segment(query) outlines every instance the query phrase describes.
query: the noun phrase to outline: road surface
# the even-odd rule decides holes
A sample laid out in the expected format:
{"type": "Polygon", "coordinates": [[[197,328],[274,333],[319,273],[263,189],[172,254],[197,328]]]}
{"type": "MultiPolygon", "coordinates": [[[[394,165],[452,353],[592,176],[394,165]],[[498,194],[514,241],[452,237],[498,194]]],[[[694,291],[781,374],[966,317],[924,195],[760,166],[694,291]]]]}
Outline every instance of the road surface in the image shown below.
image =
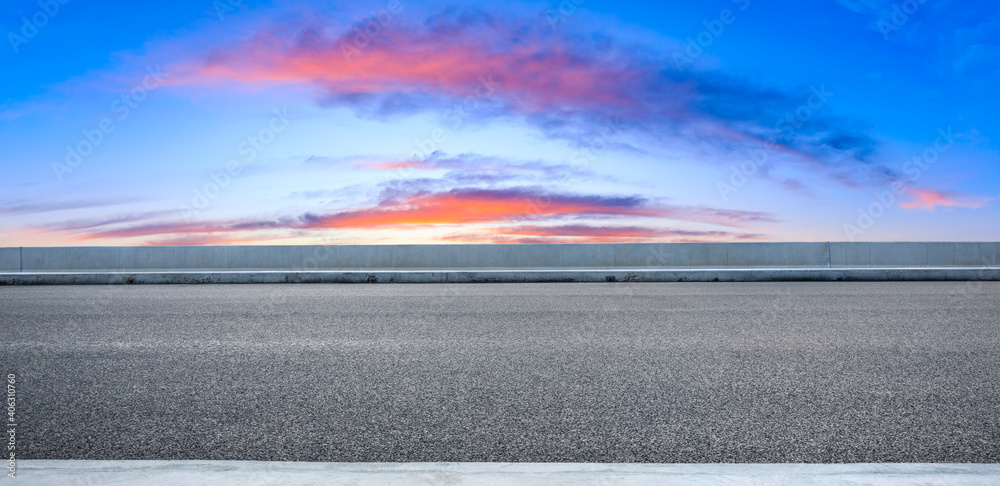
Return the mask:
{"type": "Polygon", "coordinates": [[[24,459],[169,459],[339,461],[698,462],[999,462],[1000,450],[1000,282],[919,282],[873,283],[819,282],[811,283],[678,283],[41,286],[0,287],[0,373],[17,375],[18,456],[24,459]]]}

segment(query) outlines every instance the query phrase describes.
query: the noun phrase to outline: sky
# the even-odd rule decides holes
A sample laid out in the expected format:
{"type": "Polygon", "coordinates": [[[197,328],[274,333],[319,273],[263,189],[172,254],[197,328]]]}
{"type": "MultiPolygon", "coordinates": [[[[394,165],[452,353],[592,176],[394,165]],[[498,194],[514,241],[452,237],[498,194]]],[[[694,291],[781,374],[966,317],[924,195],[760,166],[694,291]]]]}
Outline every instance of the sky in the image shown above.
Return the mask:
{"type": "Polygon", "coordinates": [[[1000,7],[993,1],[891,0],[645,2],[589,0],[526,2],[164,0],[160,1],[4,0],[0,19],[0,246],[222,245],[827,241],[1000,241],[1000,7]]]}

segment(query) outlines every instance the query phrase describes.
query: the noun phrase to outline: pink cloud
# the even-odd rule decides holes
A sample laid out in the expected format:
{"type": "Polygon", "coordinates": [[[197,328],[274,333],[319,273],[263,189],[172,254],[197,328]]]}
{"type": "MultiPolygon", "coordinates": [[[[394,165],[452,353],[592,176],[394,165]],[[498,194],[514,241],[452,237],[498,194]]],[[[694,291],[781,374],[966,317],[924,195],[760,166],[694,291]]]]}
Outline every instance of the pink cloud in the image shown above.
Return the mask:
{"type": "Polygon", "coordinates": [[[986,205],[992,198],[964,195],[950,191],[936,190],[928,188],[913,188],[907,190],[907,193],[915,197],[915,200],[904,202],[899,205],[906,210],[918,210],[933,211],[938,207],[962,207],[972,209],[977,209],[986,205]]]}
{"type": "Polygon", "coordinates": [[[314,26],[291,35],[282,28],[263,30],[245,41],[217,50],[203,59],[179,63],[169,70],[178,74],[166,82],[175,85],[227,84],[254,87],[293,84],[306,84],[318,87],[334,96],[394,93],[442,95],[462,98],[472,95],[483,97],[498,95],[522,112],[532,113],[559,107],[577,107],[598,110],[610,107],[639,109],[634,90],[648,72],[648,68],[629,63],[613,55],[600,59],[577,54],[573,45],[562,39],[516,25],[506,25],[492,35],[479,29],[429,29],[398,24],[386,29],[362,49],[355,47],[353,35],[333,36],[314,26]],[[519,42],[511,42],[507,36],[519,31],[526,37],[519,42]]]}
{"type": "Polygon", "coordinates": [[[553,194],[541,190],[525,188],[501,189],[456,189],[445,192],[415,194],[383,202],[376,206],[321,216],[308,216],[304,226],[311,228],[368,228],[423,224],[460,224],[534,220],[576,216],[631,217],[651,217],[709,223],[734,227],[744,227],[750,224],[776,221],[769,215],[757,212],[721,209],[701,206],[652,205],[640,198],[553,194]]]}
{"type": "Polygon", "coordinates": [[[178,86],[257,90],[278,85],[313,91],[321,104],[348,106],[380,116],[400,112],[426,110],[448,111],[464,105],[462,115],[446,119],[519,114],[554,138],[569,138],[585,144],[595,138],[593,133],[574,135],[568,124],[596,132],[609,118],[621,122],[622,129],[643,132],[680,144],[709,143],[744,156],[745,149],[779,153],[838,182],[855,187],[871,177],[883,182],[895,178],[891,171],[870,159],[878,143],[849,125],[825,117],[792,129],[785,119],[803,104],[827,95],[822,87],[804,95],[757,87],[749,80],[694,69],[679,71],[659,47],[626,44],[606,33],[576,33],[553,29],[539,20],[470,9],[451,9],[412,24],[401,18],[358,45],[356,30],[335,26],[322,11],[282,24],[250,26],[251,36],[215,46],[209,53],[193,54],[169,67],[167,83],[178,86]],[[844,159],[865,162],[842,172],[844,159]]]}
{"type": "Polygon", "coordinates": [[[667,229],[636,226],[597,226],[577,224],[570,225],[546,226],[523,225],[519,226],[494,228],[492,232],[498,235],[517,235],[535,237],[561,237],[582,238],[584,241],[574,240],[580,242],[595,242],[628,240],[643,241],[649,240],[664,241],[673,238],[689,241],[693,239],[700,242],[707,241],[724,241],[756,239],[761,235],[735,233],[724,231],[700,231],[667,229]]]}
{"type": "Polygon", "coordinates": [[[119,219],[93,227],[82,227],[74,222],[46,226],[43,230],[53,235],[69,234],[77,242],[155,237],[146,244],[201,244],[268,240],[266,235],[286,237],[289,231],[336,229],[379,231],[383,232],[421,228],[487,224],[523,224],[481,230],[480,235],[498,239],[590,238],[586,241],[632,241],[643,239],[696,238],[751,238],[755,236],[727,232],[663,230],[632,226],[589,226],[577,223],[560,226],[522,225],[539,221],[592,219],[635,218],[688,221],[740,228],[759,223],[774,222],[774,218],[765,213],[720,209],[701,206],[656,205],[641,197],[558,194],[552,194],[538,188],[508,188],[503,189],[457,189],[441,192],[420,191],[388,198],[372,206],[324,214],[313,214],[269,220],[250,220],[211,222],[188,222],[168,221],[131,224],[119,219]]]}
{"type": "Polygon", "coordinates": [[[432,170],[439,167],[420,161],[405,161],[401,162],[376,162],[358,165],[359,169],[392,170],[405,169],[428,170],[432,170]]]}

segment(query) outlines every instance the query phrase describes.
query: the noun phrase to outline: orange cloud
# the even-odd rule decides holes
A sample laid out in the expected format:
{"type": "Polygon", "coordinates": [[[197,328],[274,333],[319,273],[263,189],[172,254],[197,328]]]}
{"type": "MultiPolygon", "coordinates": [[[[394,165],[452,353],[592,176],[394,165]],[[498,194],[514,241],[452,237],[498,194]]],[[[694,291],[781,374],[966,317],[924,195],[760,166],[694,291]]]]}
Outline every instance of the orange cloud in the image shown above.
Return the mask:
{"type": "MultiPolygon", "coordinates": [[[[288,237],[289,231],[316,230],[332,228],[383,231],[441,226],[530,222],[588,218],[604,219],[620,217],[671,219],[740,227],[753,223],[775,221],[768,214],[694,206],[655,205],[643,198],[631,196],[617,197],[582,195],[550,194],[540,188],[507,188],[503,189],[456,189],[445,192],[421,191],[383,200],[375,206],[327,214],[312,214],[274,219],[213,222],[185,222],[169,221],[135,224],[117,217],[105,222],[83,224],[73,221],[37,229],[57,236],[67,234],[75,241],[112,240],[146,237],[164,237],[157,240],[147,240],[147,244],[184,244],[233,243],[263,240],[288,237]]],[[[586,238],[590,241],[632,241],[655,238],[731,239],[756,237],[722,231],[716,232],[661,230],[631,226],[592,226],[572,224],[559,226],[510,226],[494,229],[472,230],[497,239],[519,239],[586,238]]]]}
{"type": "Polygon", "coordinates": [[[392,201],[385,201],[376,207],[319,216],[306,215],[303,228],[356,228],[398,226],[424,224],[462,224],[543,219],[566,216],[618,216],[655,217],[709,223],[735,227],[744,227],[750,223],[775,222],[773,218],[763,213],[694,206],[650,206],[644,199],[633,197],[619,197],[556,195],[524,188],[484,190],[454,190],[441,193],[419,194],[392,201]]]}
{"type": "Polygon", "coordinates": [[[517,190],[455,190],[449,192],[411,196],[373,208],[349,211],[323,216],[308,216],[305,226],[311,228],[356,228],[424,224],[463,224],[528,219],[566,215],[660,216],[661,212],[652,208],[642,207],[641,200],[633,198],[610,198],[586,196],[557,196],[517,190]]]}

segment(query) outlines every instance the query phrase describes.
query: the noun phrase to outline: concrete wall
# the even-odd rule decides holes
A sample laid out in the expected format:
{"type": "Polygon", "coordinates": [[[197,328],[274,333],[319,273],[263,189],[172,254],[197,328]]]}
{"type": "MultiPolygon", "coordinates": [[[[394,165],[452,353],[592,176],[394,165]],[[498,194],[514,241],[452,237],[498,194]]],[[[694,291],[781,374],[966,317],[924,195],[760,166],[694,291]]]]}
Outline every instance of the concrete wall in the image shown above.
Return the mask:
{"type": "Polygon", "coordinates": [[[840,242],[831,244],[831,267],[882,267],[905,266],[970,266],[974,267],[991,266],[998,266],[998,242],[972,242],[966,243],[944,242],[840,242]]]}
{"type": "Polygon", "coordinates": [[[819,242],[815,243],[690,243],[473,245],[401,245],[114,247],[0,248],[0,273],[79,272],[276,271],[424,270],[613,269],[756,268],[856,268],[893,267],[1000,267],[1000,243],[887,242],[883,243],[819,242]]]}
{"type": "Polygon", "coordinates": [[[21,258],[21,248],[0,248],[0,273],[5,272],[20,272],[21,258]]]}

